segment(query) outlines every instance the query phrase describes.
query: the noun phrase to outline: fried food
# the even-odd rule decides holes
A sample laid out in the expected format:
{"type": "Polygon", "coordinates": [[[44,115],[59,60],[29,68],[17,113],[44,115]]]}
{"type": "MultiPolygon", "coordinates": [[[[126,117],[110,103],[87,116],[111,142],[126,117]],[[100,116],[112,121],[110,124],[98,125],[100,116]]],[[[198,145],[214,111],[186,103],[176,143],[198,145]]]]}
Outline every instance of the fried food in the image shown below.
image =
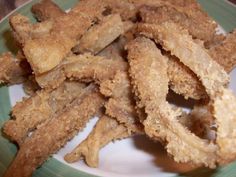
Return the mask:
{"type": "Polygon", "coordinates": [[[22,82],[27,78],[25,77],[29,74],[28,72],[25,68],[21,67],[21,62],[14,58],[13,57],[10,53],[5,53],[0,56],[0,64],[1,62],[0,69],[0,84],[17,84],[22,82]]]}
{"type": "Polygon", "coordinates": [[[125,138],[129,136],[130,136],[126,127],[122,124],[118,123],[118,121],[110,117],[106,116],[102,116],[98,121],[95,126],[94,128],[87,138],[80,144],[71,152],[67,154],[64,158],[67,162],[72,163],[78,161],[82,156],[84,157],[87,164],[91,167],[97,167],[99,162],[99,153],[100,149],[112,141],[125,138]]]}
{"type": "Polygon", "coordinates": [[[151,38],[154,38],[157,42],[162,44],[164,49],[171,52],[171,54],[179,58],[182,63],[190,68],[193,72],[197,74],[202,83],[205,87],[208,94],[211,95],[215,90],[227,85],[229,81],[229,77],[222,67],[212,59],[207,51],[204,47],[197,43],[193,41],[192,37],[188,33],[188,32],[177,25],[171,22],[166,22],[160,25],[148,24],[140,24],[138,27],[138,31],[142,34],[151,38]]]}
{"type": "Polygon", "coordinates": [[[117,73],[114,77],[114,79],[105,81],[100,84],[100,90],[102,94],[109,98],[108,102],[105,105],[106,110],[106,114],[118,120],[119,123],[123,124],[127,127],[129,132],[137,132],[141,133],[143,131],[143,127],[141,123],[140,124],[140,119],[136,111],[135,106],[135,101],[133,98],[132,90],[131,87],[130,80],[127,73],[125,72],[117,72],[117,73]]]}
{"type": "Polygon", "coordinates": [[[174,160],[178,162],[191,162],[195,164],[208,166],[212,168],[215,167],[216,156],[215,154],[217,147],[213,144],[202,140],[188,130],[178,122],[176,118],[181,115],[181,111],[175,110],[166,101],[166,95],[168,91],[167,62],[167,58],[163,56],[152,41],[144,38],[138,38],[128,45],[128,57],[130,65],[130,73],[134,87],[133,87],[136,95],[140,99],[137,105],[141,108],[144,107],[147,114],[147,118],[144,122],[145,132],[150,136],[167,142],[166,149],[167,147],[167,152],[174,156],[174,160]]]}
{"type": "Polygon", "coordinates": [[[236,30],[235,30],[231,33],[227,34],[227,36],[225,40],[219,45],[217,45],[211,48],[209,51],[210,56],[226,70],[224,71],[230,72],[235,68],[236,64],[236,30]]]}
{"type": "Polygon", "coordinates": [[[236,118],[236,98],[234,94],[229,90],[224,88],[219,95],[214,98],[214,102],[213,104],[214,110],[213,114],[216,120],[217,128],[216,142],[219,148],[217,153],[218,157],[218,163],[222,165],[222,164],[226,164],[231,162],[235,160],[236,158],[236,151],[234,147],[235,147],[236,143],[236,134],[235,130],[236,118]]]}
{"type": "Polygon", "coordinates": [[[186,98],[184,99],[192,98],[197,100],[202,99],[207,97],[207,93],[206,93],[205,89],[202,84],[199,80],[195,73],[193,73],[190,69],[180,62],[178,58],[167,53],[166,55],[168,58],[168,69],[167,69],[169,81],[169,85],[172,90],[176,93],[184,96],[186,98]]]}
{"type": "Polygon", "coordinates": [[[60,7],[51,0],[42,0],[42,1],[38,3],[33,5],[31,10],[33,14],[34,14],[38,21],[44,21],[57,18],[60,16],[64,15],[65,13],[60,7]]]}
{"type": "Polygon", "coordinates": [[[67,56],[71,49],[75,46],[77,42],[81,37],[96,20],[98,15],[100,17],[104,9],[104,6],[95,5],[91,5],[91,1],[96,4],[96,2],[101,0],[89,0],[87,1],[82,1],[68,13],[61,16],[53,20],[51,20],[53,24],[52,28],[49,34],[40,38],[29,40],[27,40],[24,46],[23,50],[26,57],[32,68],[36,74],[40,74],[49,71],[55,67],[67,56]]]}
{"type": "Polygon", "coordinates": [[[47,21],[40,23],[32,24],[29,19],[29,18],[24,16],[20,14],[16,14],[10,18],[9,22],[13,31],[13,35],[19,45],[23,47],[28,40],[33,39],[31,40],[36,39],[42,37],[48,34],[52,28],[53,24],[52,21],[47,21]]]}
{"type": "Polygon", "coordinates": [[[67,141],[74,137],[78,132],[82,130],[87,122],[92,116],[96,115],[99,110],[102,106],[104,102],[103,97],[96,91],[96,87],[89,87],[86,92],[78,97],[69,105],[58,115],[54,115],[54,117],[41,126],[28,138],[25,141],[18,152],[16,157],[6,172],[4,177],[26,177],[31,176],[34,170],[38,167],[52,154],[56,152],[65,145],[67,141]]]}
{"type": "Polygon", "coordinates": [[[112,60],[106,59],[102,57],[96,56],[89,54],[84,54],[82,55],[67,57],[63,63],[58,67],[54,69],[49,72],[42,75],[36,76],[36,80],[41,87],[44,88],[54,88],[58,86],[66,78],[77,80],[85,82],[89,82],[93,81],[100,82],[109,79],[113,77],[117,71],[123,71],[127,70],[127,63],[123,61],[119,60],[112,60]]]}
{"type": "Polygon", "coordinates": [[[85,85],[77,82],[64,82],[61,86],[54,90],[47,90],[49,89],[39,91],[33,96],[29,98],[25,99],[21,102],[19,102],[13,107],[12,111],[12,115],[13,119],[6,122],[4,126],[4,132],[11,140],[17,142],[20,146],[24,141],[25,139],[32,130],[36,129],[43,123],[48,120],[53,118],[59,112],[69,104],[83,92],[85,85]]]}
{"type": "Polygon", "coordinates": [[[148,6],[141,8],[140,13],[143,22],[146,23],[156,24],[160,24],[164,22],[174,22],[182,26],[189,31],[190,35],[191,35],[195,38],[202,40],[205,42],[209,42],[210,41],[215,37],[216,33],[215,29],[217,28],[216,23],[211,20],[211,21],[204,15],[205,14],[201,15],[203,13],[198,13],[198,16],[195,15],[196,12],[193,13],[185,8],[185,11],[181,10],[177,7],[166,5],[162,5],[160,6],[152,7],[148,6]],[[202,19],[201,23],[198,22],[202,19]]]}
{"type": "Polygon", "coordinates": [[[110,15],[103,18],[100,24],[96,25],[95,25],[86,32],[81,39],[77,47],[73,49],[74,52],[83,53],[89,52],[93,54],[97,54],[99,52],[112,42],[117,38],[124,32],[124,28],[123,23],[119,14],[113,14],[115,15],[110,15]]]}

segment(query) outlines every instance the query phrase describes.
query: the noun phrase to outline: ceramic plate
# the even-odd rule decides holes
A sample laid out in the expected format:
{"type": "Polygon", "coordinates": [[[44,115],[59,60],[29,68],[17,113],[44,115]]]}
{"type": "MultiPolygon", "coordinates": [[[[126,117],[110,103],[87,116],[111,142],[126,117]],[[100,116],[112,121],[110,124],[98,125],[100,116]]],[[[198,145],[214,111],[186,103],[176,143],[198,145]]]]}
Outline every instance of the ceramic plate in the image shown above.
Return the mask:
{"type": "MultiPolygon", "coordinates": [[[[213,170],[202,168],[189,171],[190,167],[187,165],[179,165],[166,155],[165,151],[161,145],[157,143],[154,143],[147,138],[142,136],[138,136],[120,141],[115,142],[110,144],[101,150],[100,157],[99,168],[90,168],[82,161],[72,164],[67,164],[63,159],[64,154],[71,151],[74,147],[86,137],[98,119],[94,117],[88,124],[86,129],[71,141],[62,149],[58,153],[54,155],[35,172],[33,176],[38,177],[89,177],[99,176],[108,177],[152,177],[156,176],[161,177],[179,176],[186,177],[201,177],[205,176],[226,177],[236,177],[236,162],[224,167],[213,170]]],[[[231,4],[222,0],[214,0],[210,1],[200,0],[200,2],[203,7],[219,24],[226,32],[231,31],[236,25],[236,8],[231,4]]],[[[9,119],[10,108],[18,101],[20,101],[24,95],[21,84],[10,87],[0,87],[0,128],[2,127],[5,121],[9,119]]],[[[0,139],[0,176],[2,176],[7,167],[15,156],[17,149],[15,145],[11,143],[1,134],[0,139]]],[[[16,49],[12,39],[8,22],[8,16],[0,22],[0,52],[9,51],[15,53],[16,49]]],[[[35,21],[30,11],[31,6],[37,1],[31,1],[19,8],[13,13],[17,13],[17,12],[29,17],[33,21],[35,21]]],[[[56,0],[55,2],[62,8],[66,10],[73,6],[78,0],[56,0]]],[[[236,72],[232,72],[231,88],[236,92],[236,72]]]]}

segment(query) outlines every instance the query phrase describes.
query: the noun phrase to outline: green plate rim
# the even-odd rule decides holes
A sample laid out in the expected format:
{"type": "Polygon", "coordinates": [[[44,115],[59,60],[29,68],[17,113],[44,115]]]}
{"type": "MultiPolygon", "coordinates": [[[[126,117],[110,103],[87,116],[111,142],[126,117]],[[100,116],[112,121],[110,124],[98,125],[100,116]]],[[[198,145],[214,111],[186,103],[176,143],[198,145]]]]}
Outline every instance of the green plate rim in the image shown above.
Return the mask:
{"type": "MultiPolygon", "coordinates": [[[[236,20],[234,20],[236,17],[236,8],[223,0],[214,0],[208,1],[202,0],[198,0],[205,10],[228,32],[236,27],[236,20]]],[[[35,177],[46,177],[50,176],[61,177],[97,177],[94,175],[90,174],[80,171],[61,162],[51,157],[51,158],[44,163],[39,169],[37,169],[33,175],[35,177]]],[[[9,16],[15,13],[20,13],[29,17],[33,21],[35,21],[30,11],[30,7],[39,0],[32,0],[19,7],[1,20],[0,23],[0,36],[5,36],[0,38],[0,53],[10,50],[15,54],[14,44],[9,44],[9,41],[12,42],[12,39],[9,32],[9,27],[8,20],[9,16]]],[[[236,162],[235,162],[224,167],[219,168],[215,170],[211,170],[204,168],[199,169],[183,174],[177,174],[178,177],[212,176],[217,177],[235,177],[236,171],[236,162]]],[[[16,146],[9,142],[4,136],[1,130],[0,142],[0,176],[3,176],[5,170],[10,163],[17,151],[16,146]]],[[[9,117],[11,107],[10,102],[8,87],[4,86],[0,86],[0,125],[1,129],[4,123],[9,117]]],[[[61,8],[66,9],[71,7],[79,0],[54,0],[61,8]]]]}

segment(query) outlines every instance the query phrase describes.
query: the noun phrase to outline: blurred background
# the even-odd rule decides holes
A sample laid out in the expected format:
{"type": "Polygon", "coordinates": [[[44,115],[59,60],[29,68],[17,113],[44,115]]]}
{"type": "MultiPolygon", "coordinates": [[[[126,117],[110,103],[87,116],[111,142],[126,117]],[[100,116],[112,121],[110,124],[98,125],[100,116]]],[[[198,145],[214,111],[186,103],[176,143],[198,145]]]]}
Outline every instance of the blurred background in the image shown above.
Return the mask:
{"type": "Polygon", "coordinates": [[[24,3],[28,1],[29,0],[0,0],[0,19],[1,19],[6,15],[17,7],[24,3]]]}

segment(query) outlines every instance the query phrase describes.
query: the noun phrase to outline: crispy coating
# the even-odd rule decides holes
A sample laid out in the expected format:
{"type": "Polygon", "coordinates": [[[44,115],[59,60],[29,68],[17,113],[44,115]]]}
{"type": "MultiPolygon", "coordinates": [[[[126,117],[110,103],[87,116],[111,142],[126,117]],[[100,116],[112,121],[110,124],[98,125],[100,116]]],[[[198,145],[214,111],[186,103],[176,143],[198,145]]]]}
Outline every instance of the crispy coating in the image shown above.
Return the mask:
{"type": "Polygon", "coordinates": [[[96,4],[96,2],[101,0],[89,0],[87,1],[80,1],[77,6],[73,8],[70,12],[52,20],[53,25],[51,30],[49,34],[40,38],[35,39],[31,40],[27,40],[23,49],[26,57],[32,68],[36,74],[40,74],[48,71],[52,69],[58,65],[69,53],[71,49],[75,46],[77,42],[81,37],[96,20],[97,16],[101,15],[104,8],[104,6],[97,6],[91,5],[91,1],[96,4]]]}
{"type": "Polygon", "coordinates": [[[78,46],[73,49],[74,52],[84,53],[89,52],[93,54],[97,54],[99,52],[112,42],[121,35],[124,31],[124,27],[123,23],[119,14],[113,14],[115,15],[110,15],[105,17],[102,20],[100,24],[96,25],[89,29],[81,39],[79,42],[78,46]]]}
{"type": "Polygon", "coordinates": [[[209,53],[214,60],[218,63],[228,72],[232,71],[235,67],[236,63],[236,30],[235,30],[231,33],[227,34],[227,36],[225,40],[219,45],[217,45],[213,47],[209,50],[209,53]]]}
{"type": "Polygon", "coordinates": [[[171,6],[165,5],[161,5],[163,6],[151,7],[144,7],[140,10],[140,14],[143,22],[147,23],[158,24],[170,21],[170,22],[174,22],[182,26],[189,31],[190,35],[191,35],[195,38],[202,40],[205,42],[209,42],[213,39],[215,35],[216,23],[211,22],[206,18],[201,19],[203,18],[199,17],[199,15],[197,19],[196,16],[191,14],[191,15],[188,14],[188,10],[182,11],[178,10],[178,8],[171,6]],[[197,23],[199,22],[199,18],[202,20],[201,23],[197,23]]]}
{"type": "Polygon", "coordinates": [[[167,54],[165,55],[169,58],[168,63],[168,68],[167,73],[168,71],[169,85],[170,87],[175,93],[183,95],[186,98],[184,99],[192,98],[198,100],[204,98],[208,97],[207,96],[205,89],[201,83],[196,75],[187,67],[182,63],[180,62],[178,58],[169,54],[167,54]]]}
{"type": "Polygon", "coordinates": [[[217,146],[202,140],[193,134],[183,126],[180,123],[176,118],[181,115],[181,111],[173,109],[166,101],[166,95],[168,91],[167,62],[167,60],[156,47],[154,43],[148,39],[142,38],[138,38],[128,45],[128,57],[130,65],[130,73],[134,87],[133,87],[136,95],[140,100],[138,105],[141,109],[144,107],[147,114],[147,119],[144,121],[145,131],[149,136],[166,142],[167,152],[174,156],[175,161],[180,162],[191,162],[195,164],[203,164],[210,167],[215,167],[216,156],[215,153],[217,146]]]}
{"type": "Polygon", "coordinates": [[[52,21],[47,21],[40,23],[32,24],[29,19],[29,18],[24,16],[20,14],[16,14],[10,18],[9,22],[13,31],[13,35],[16,40],[21,47],[25,45],[26,41],[30,39],[34,39],[39,38],[43,36],[48,34],[52,28],[53,24],[52,21]]]}
{"type": "Polygon", "coordinates": [[[195,73],[196,73],[199,78],[206,89],[206,91],[210,96],[215,93],[215,91],[223,86],[227,85],[229,81],[229,77],[222,67],[212,59],[206,49],[201,45],[195,42],[192,38],[188,33],[188,32],[176,24],[170,22],[166,22],[160,25],[148,24],[140,24],[138,27],[138,31],[142,34],[151,38],[153,38],[159,43],[161,43],[165,50],[170,51],[172,55],[174,55],[179,58],[182,63],[187,66],[195,73]]]}
{"type": "Polygon", "coordinates": [[[38,3],[33,5],[31,10],[33,14],[34,14],[38,21],[44,21],[57,18],[60,16],[65,14],[65,12],[55,3],[51,0],[42,0],[42,1],[38,3]]]}
{"type": "Polygon", "coordinates": [[[51,155],[56,152],[65,145],[67,141],[74,137],[78,132],[82,130],[87,122],[92,116],[96,115],[99,110],[102,106],[104,102],[103,97],[97,92],[92,89],[88,89],[91,91],[87,91],[76,99],[61,112],[61,114],[57,115],[41,126],[28,138],[25,141],[18,152],[16,157],[6,172],[4,177],[27,177],[31,176],[34,170],[38,167],[51,155]]]}
{"type": "Polygon", "coordinates": [[[25,76],[27,76],[29,72],[22,67],[21,66],[21,62],[14,58],[13,57],[10,53],[5,53],[0,56],[0,84],[17,84],[22,82],[25,80],[25,76]]]}
{"type": "Polygon", "coordinates": [[[127,127],[129,132],[141,132],[143,127],[140,123],[140,120],[136,111],[135,106],[135,101],[133,98],[132,90],[131,87],[130,80],[127,73],[125,72],[117,72],[117,73],[112,80],[108,80],[101,83],[100,86],[100,92],[107,97],[109,97],[108,101],[105,105],[106,110],[106,114],[116,119],[127,127]]]}
{"type": "Polygon", "coordinates": [[[91,167],[98,167],[99,159],[99,153],[100,149],[112,141],[125,138],[129,136],[130,136],[126,127],[122,124],[118,123],[118,121],[110,117],[106,116],[102,116],[98,121],[95,126],[94,128],[87,138],[80,144],[71,152],[67,154],[64,158],[67,162],[72,163],[78,161],[82,156],[84,157],[87,164],[91,167]]]}
{"type": "Polygon", "coordinates": [[[222,165],[234,161],[236,158],[236,152],[235,148],[236,144],[236,133],[235,129],[236,123],[236,98],[232,91],[231,91],[227,89],[222,89],[222,91],[217,97],[213,98],[214,100],[213,107],[214,105],[214,110],[213,114],[216,119],[217,129],[217,131],[216,142],[219,148],[217,155],[218,155],[218,163],[222,165]]]}
{"type": "Polygon", "coordinates": [[[104,80],[112,78],[118,70],[124,71],[127,70],[127,64],[125,61],[117,60],[110,60],[102,57],[96,56],[89,54],[84,54],[82,55],[67,57],[63,63],[49,72],[36,76],[36,80],[41,87],[44,88],[56,88],[62,82],[67,78],[75,80],[79,80],[85,82],[89,82],[93,81],[100,82],[104,80]]]}
{"type": "Polygon", "coordinates": [[[12,116],[14,119],[7,121],[4,126],[4,133],[12,140],[16,142],[20,145],[22,144],[24,140],[27,136],[29,132],[35,129],[39,126],[44,122],[54,117],[59,112],[76,98],[82,92],[86,85],[75,82],[64,82],[61,86],[54,90],[43,90],[39,91],[33,96],[29,98],[25,99],[21,102],[19,102],[13,107],[12,112],[12,116]]]}

